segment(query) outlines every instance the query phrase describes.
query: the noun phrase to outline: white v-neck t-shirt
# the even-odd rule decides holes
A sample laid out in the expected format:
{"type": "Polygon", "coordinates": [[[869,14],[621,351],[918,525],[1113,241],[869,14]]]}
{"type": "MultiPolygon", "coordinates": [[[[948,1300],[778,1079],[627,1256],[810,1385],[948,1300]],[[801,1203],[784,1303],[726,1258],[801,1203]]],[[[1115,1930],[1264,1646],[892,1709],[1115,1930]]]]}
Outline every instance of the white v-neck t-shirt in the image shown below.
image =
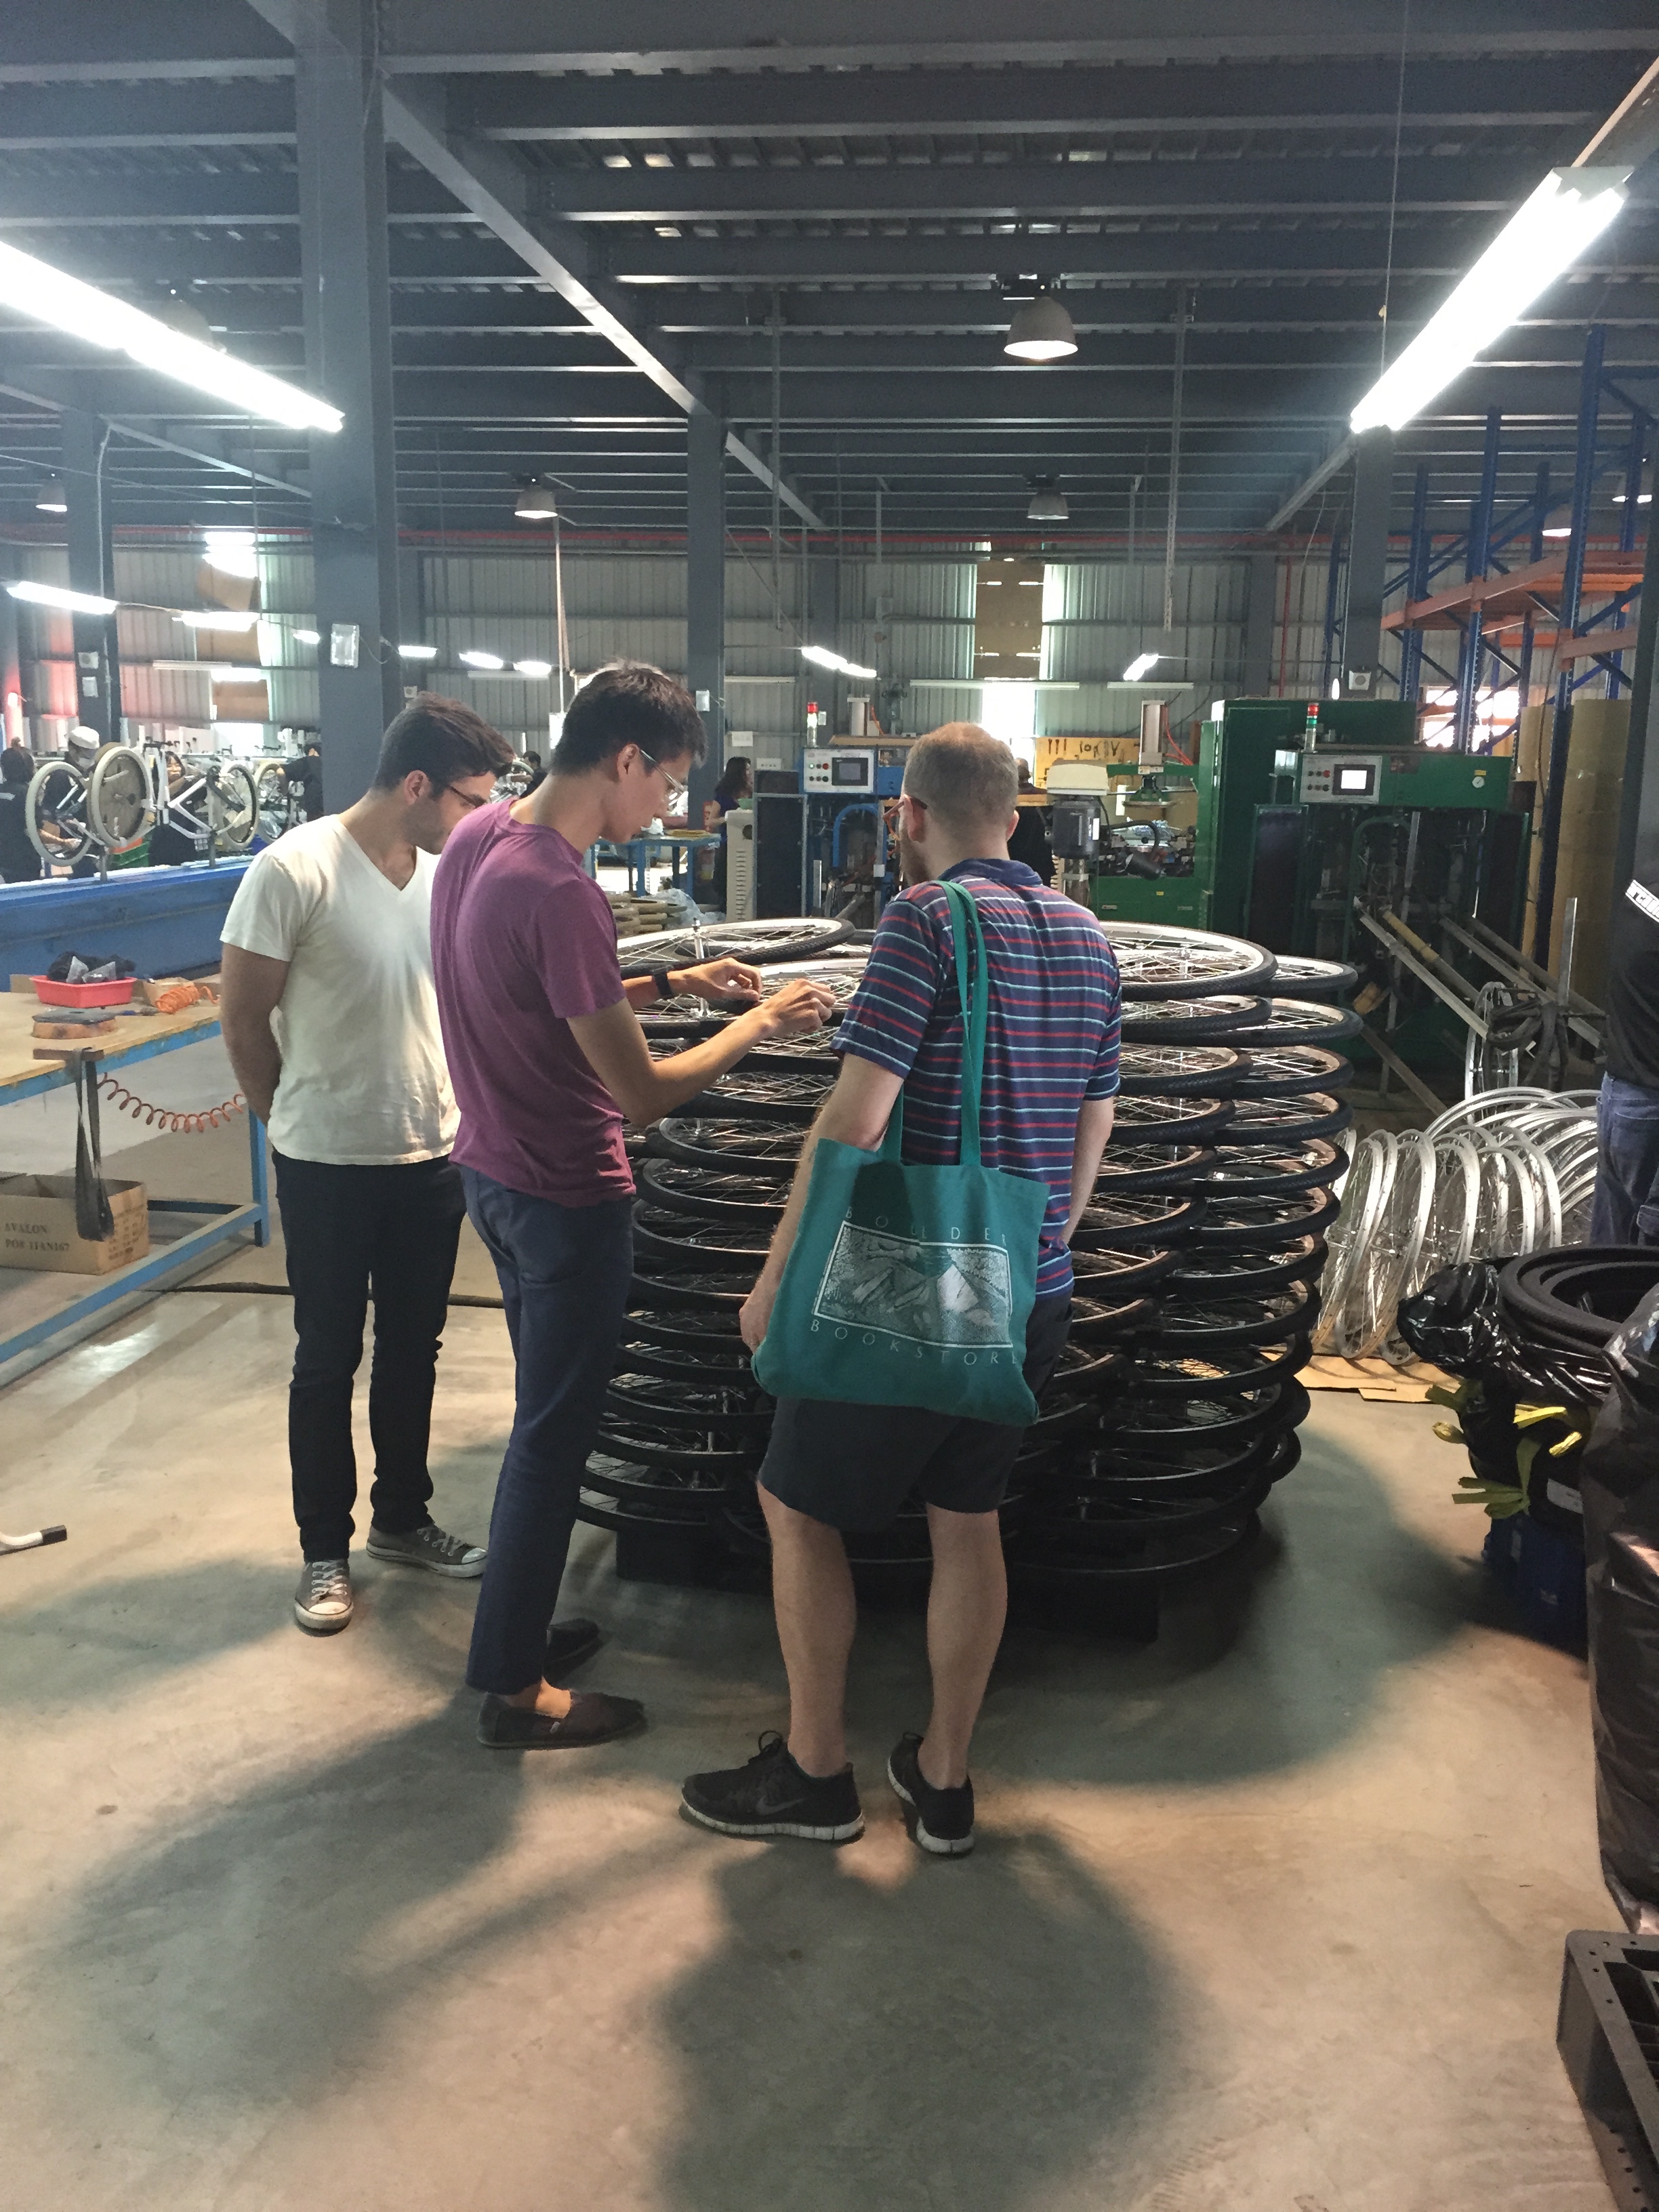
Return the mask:
{"type": "Polygon", "coordinates": [[[276,1151],[296,1159],[339,1165],[398,1165],[446,1156],[453,1146],[459,1119],[444,1058],[431,963],[429,919],[435,856],[417,851],[415,872],[401,890],[368,858],[337,815],[294,828],[254,859],[236,892],[222,931],[222,941],[289,964],[289,973],[270,1022],[283,1062],[269,1129],[276,1151]]]}

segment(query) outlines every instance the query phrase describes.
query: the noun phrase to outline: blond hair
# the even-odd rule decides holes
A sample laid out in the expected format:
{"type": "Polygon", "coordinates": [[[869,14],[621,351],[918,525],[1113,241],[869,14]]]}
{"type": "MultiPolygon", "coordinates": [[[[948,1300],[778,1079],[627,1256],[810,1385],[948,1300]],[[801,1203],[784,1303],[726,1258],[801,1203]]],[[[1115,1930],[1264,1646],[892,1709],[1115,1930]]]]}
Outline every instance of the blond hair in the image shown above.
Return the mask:
{"type": "Polygon", "coordinates": [[[987,830],[1002,837],[1017,805],[1018,788],[1018,764],[1010,749],[979,726],[963,721],[945,726],[921,739],[911,750],[904,776],[904,791],[924,804],[953,837],[961,838],[987,830]]]}

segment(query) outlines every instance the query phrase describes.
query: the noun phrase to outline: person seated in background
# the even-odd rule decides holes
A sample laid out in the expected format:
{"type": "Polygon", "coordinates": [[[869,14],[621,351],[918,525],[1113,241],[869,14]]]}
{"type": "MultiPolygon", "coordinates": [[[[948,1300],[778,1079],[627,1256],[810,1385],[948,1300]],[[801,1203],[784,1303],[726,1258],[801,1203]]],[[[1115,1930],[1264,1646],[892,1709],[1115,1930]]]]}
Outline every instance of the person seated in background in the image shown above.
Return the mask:
{"type": "MultiPolygon", "coordinates": [[[[1054,881],[1054,857],[1042,806],[1020,803],[1007,847],[1009,857],[1031,868],[1043,884],[1052,888],[1054,881]]],[[[1021,759],[1018,765],[1019,793],[1023,795],[1036,790],[1029,765],[1021,759]]]]}
{"type": "Polygon", "coordinates": [[[387,727],[371,789],[343,812],[296,827],[253,859],[223,923],[222,1025],[233,1067],[251,1112],[270,1126],[297,1341],[288,1412],[293,1498],[304,1564],[293,1604],[298,1626],[319,1635],[343,1630],[354,1612],[349,1555],[357,1483],[350,1407],[371,1287],[374,1304],[374,1345],[368,1415],[376,1463],[367,1550],[376,1559],[464,1579],[483,1573],[484,1553],[433,1522],[428,1448],[436,1366],[465,1207],[459,1176],[448,1158],[457,1125],[431,977],[430,916],[436,854],[470,811],[484,806],[512,753],[506,739],[461,703],[424,694],[387,727]]]}
{"type": "MultiPolygon", "coordinates": [[[[704,804],[703,827],[708,830],[722,827],[726,814],[748,804],[752,795],[753,783],[750,761],[745,756],[735,754],[728,757],[712,798],[704,804]]],[[[727,890],[727,846],[723,835],[714,860],[710,883],[715,903],[724,911],[727,890]]]]}
{"type": "Polygon", "coordinates": [[[283,763],[289,788],[298,794],[301,817],[307,823],[320,818],[324,811],[321,750],[319,740],[309,740],[301,754],[283,763]]]}
{"type": "Polygon", "coordinates": [[[26,824],[27,791],[34,772],[34,762],[22,747],[9,744],[0,754],[0,879],[9,883],[38,880],[43,873],[43,861],[28,835],[26,824]]]}

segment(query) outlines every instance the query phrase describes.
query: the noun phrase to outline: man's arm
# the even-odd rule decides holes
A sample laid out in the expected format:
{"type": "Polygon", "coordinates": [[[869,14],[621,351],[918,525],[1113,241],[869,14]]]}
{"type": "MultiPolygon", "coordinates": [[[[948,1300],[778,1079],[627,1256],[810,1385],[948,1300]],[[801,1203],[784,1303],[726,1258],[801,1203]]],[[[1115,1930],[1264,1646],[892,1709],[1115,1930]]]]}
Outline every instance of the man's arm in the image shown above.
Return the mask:
{"type": "Polygon", "coordinates": [[[220,1024],[235,1078],[252,1113],[268,1124],[282,1068],[281,1055],[270,1024],[270,1015],[283,997],[290,963],[227,943],[222,945],[220,1024]]]}
{"type": "Polygon", "coordinates": [[[570,1018],[569,1027],[581,1051],[627,1119],[637,1126],[649,1126],[708,1086],[756,1045],[770,1037],[805,1032],[821,1026],[835,1006],[831,994],[809,979],[801,977],[765,1002],[733,1018],[716,1036],[659,1061],[651,1058],[643,1032],[626,998],[594,1014],[570,1018]]]}
{"type": "Polygon", "coordinates": [[[1090,1202],[1103,1154],[1113,1126],[1116,1100],[1115,1096],[1101,1099],[1085,1099],[1080,1110],[1074,1139],[1070,1207],[1063,1240],[1068,1246],[1083,1212],[1090,1202]]]}
{"type": "Polygon", "coordinates": [[[803,1145],[785,1212],[773,1237],[768,1256],[754,1288],[739,1312],[742,1338],[751,1352],[757,1350],[767,1332],[776,1295],[793,1243],[810,1182],[813,1157],[820,1137],[871,1152],[881,1145],[903,1079],[873,1062],[849,1054],[843,1058],[838,1079],[803,1145]]]}
{"type": "MultiPolygon", "coordinates": [[[[697,995],[711,1000],[755,1004],[761,995],[761,979],[755,969],[734,959],[724,958],[700,965],[666,972],[670,995],[697,995]]],[[[623,988],[630,1005],[637,1010],[647,1009],[657,999],[657,988],[653,976],[626,979],[623,988]]]]}

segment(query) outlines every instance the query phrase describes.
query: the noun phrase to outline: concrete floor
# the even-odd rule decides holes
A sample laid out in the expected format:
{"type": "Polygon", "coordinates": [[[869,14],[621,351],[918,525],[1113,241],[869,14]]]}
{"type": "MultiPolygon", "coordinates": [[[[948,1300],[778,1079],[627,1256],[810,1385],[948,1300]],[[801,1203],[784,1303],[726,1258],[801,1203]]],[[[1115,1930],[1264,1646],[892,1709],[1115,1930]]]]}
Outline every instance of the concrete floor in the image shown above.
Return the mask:
{"type": "MultiPolygon", "coordinates": [[[[1305,1452],[1249,1560],[1169,1604],[1160,1643],[1144,1650],[1018,1631],[1004,1648],[977,1749],[982,1842],[971,1861],[938,1864],[911,1850],[880,1776],[886,1749],[925,1710],[921,1626],[903,1613],[873,1617],[859,1644],[852,1700],[870,1832],[846,1851],[722,1843],[675,1818],[677,1781],[693,1766],[738,1760],[781,1713],[781,1669],[761,1602],[616,1583],[608,1538],[581,1532],[567,1592],[612,1638],[581,1679],[647,1698],[651,1732],[593,1753],[522,1758],[483,1751],[460,1676],[474,1593],[364,1564],[356,1623],[317,1642],[292,1627],[283,1412],[289,1316],[277,1298],[164,1297],[0,1393],[0,1527],[68,1522],[67,1546],[1,1562],[4,1936],[0,1937],[0,2197],[24,2212],[1601,2212],[1609,2201],[1552,2042],[1563,1935],[1613,1921],[1596,1874],[1583,1669],[1493,1620],[1470,1563],[1486,1522],[1448,1503],[1457,1467],[1421,1410],[1318,1396],[1305,1452]]],[[[445,1348],[434,1454],[442,1518],[481,1535],[509,1411],[510,1364],[498,1314],[457,1310],[445,1348]]],[[[270,1273],[276,1255],[235,1255],[221,1274],[270,1273]]]]}

